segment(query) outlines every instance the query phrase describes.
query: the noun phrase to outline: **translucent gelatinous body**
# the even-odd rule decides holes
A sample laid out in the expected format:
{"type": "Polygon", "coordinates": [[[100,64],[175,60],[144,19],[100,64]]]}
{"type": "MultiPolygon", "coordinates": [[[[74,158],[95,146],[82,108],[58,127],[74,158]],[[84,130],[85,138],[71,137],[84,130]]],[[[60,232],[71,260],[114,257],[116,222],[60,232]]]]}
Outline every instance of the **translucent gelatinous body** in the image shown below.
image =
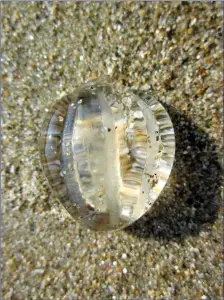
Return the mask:
{"type": "Polygon", "coordinates": [[[106,80],[96,80],[82,86],[70,95],[57,102],[46,116],[40,136],[40,152],[43,169],[52,189],[56,196],[72,216],[87,227],[96,230],[115,230],[127,226],[142,216],[152,205],[165,185],[170,173],[173,164],[175,144],[173,126],[167,113],[159,102],[149,97],[141,98],[130,92],[118,92],[115,87],[106,80]]]}

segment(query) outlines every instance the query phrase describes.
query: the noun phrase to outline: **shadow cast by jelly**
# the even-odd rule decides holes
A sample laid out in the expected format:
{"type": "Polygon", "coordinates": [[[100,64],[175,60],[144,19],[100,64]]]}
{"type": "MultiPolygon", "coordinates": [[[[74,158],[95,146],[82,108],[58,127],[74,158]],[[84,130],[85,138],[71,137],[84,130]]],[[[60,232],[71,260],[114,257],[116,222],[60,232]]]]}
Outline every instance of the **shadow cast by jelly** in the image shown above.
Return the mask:
{"type": "Polygon", "coordinates": [[[199,128],[181,112],[164,105],[168,112],[172,120],[174,126],[176,143],[176,148],[175,161],[171,175],[166,186],[150,211],[140,219],[124,230],[131,234],[144,238],[152,238],[168,240],[179,238],[183,238],[189,235],[197,235],[206,224],[213,223],[217,217],[219,204],[221,196],[221,168],[218,157],[218,150],[209,136],[203,130],[199,128]]]}

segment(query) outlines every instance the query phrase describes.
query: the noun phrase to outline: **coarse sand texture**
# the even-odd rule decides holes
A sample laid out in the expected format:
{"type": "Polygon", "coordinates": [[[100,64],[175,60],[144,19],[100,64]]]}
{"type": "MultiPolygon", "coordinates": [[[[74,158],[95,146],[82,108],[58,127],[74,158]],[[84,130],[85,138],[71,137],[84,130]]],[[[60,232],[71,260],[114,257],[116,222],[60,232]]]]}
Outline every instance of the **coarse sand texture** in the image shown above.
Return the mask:
{"type": "Polygon", "coordinates": [[[218,2],[162,2],[158,3],[142,2],[95,2],[89,3],[77,2],[4,2],[2,4],[2,195],[2,296],[4,300],[178,300],[221,300],[222,277],[221,242],[222,231],[221,204],[222,94],[222,4],[218,2]],[[69,93],[88,80],[107,75],[135,93],[152,94],[163,104],[170,116],[174,126],[176,145],[175,162],[167,184],[150,212],[125,230],[100,233],[85,229],[65,214],[64,210],[52,194],[41,169],[38,147],[38,140],[44,114],[58,99],[69,93]]]}

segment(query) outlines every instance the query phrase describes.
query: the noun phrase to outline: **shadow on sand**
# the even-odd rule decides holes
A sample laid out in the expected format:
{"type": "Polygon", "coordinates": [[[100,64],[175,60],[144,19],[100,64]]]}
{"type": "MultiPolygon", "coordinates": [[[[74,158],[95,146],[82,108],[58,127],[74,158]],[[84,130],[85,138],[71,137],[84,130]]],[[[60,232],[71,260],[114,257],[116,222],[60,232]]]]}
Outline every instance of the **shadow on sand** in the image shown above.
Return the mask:
{"type": "Polygon", "coordinates": [[[168,240],[176,238],[183,238],[189,235],[197,235],[204,225],[214,222],[217,217],[218,209],[218,203],[220,202],[221,194],[220,188],[221,182],[221,167],[218,158],[217,148],[207,134],[195,126],[191,120],[187,119],[183,112],[180,112],[164,105],[168,112],[172,120],[174,126],[176,141],[176,148],[175,161],[171,175],[166,186],[149,213],[124,230],[129,233],[144,238],[152,238],[168,240]]]}

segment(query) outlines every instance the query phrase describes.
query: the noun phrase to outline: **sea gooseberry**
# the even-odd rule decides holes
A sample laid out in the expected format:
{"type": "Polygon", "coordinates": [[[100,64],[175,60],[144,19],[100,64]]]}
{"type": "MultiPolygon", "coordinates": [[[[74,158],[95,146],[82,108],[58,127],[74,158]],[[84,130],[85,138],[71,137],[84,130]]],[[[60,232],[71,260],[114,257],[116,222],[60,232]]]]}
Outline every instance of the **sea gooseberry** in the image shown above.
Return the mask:
{"type": "Polygon", "coordinates": [[[149,94],[145,93],[141,96],[129,90],[118,88],[116,83],[106,78],[89,81],[78,88],[72,93],[60,99],[48,110],[43,123],[39,140],[40,158],[44,173],[56,198],[60,201],[71,216],[83,225],[93,230],[104,231],[121,229],[129,225],[138,219],[150,209],[164,187],[167,181],[172,168],[175,151],[175,143],[174,130],[169,115],[159,101],[149,94]]]}

